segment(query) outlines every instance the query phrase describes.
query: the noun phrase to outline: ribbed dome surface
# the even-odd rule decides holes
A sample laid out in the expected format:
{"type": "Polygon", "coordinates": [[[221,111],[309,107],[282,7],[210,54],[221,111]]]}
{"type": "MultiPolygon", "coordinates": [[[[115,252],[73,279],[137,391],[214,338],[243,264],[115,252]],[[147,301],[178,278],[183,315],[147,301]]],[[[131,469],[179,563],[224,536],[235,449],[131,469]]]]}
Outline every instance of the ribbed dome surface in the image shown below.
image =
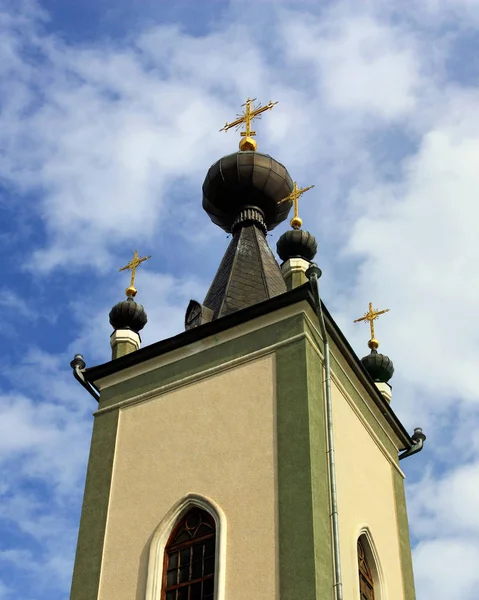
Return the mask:
{"type": "Polygon", "coordinates": [[[367,371],[374,381],[381,382],[388,382],[394,372],[394,368],[392,360],[388,357],[379,353],[375,350],[372,350],[370,354],[362,358],[361,361],[367,371]]]}
{"type": "Polygon", "coordinates": [[[111,310],[109,314],[109,319],[110,323],[115,330],[124,329],[129,329],[137,333],[147,324],[147,314],[142,305],[135,302],[133,298],[129,297],[115,305],[111,310]]]}
{"type": "Polygon", "coordinates": [[[256,207],[262,211],[267,229],[271,230],[287,218],[292,205],[291,201],[277,204],[283,199],[289,195],[293,189],[293,182],[288,172],[284,166],[268,155],[250,151],[241,151],[222,158],[210,167],[203,185],[203,207],[215,224],[230,234],[235,219],[239,212],[247,206],[256,207]]]}
{"type": "Polygon", "coordinates": [[[291,229],[281,235],[277,243],[277,252],[282,261],[284,262],[292,258],[302,258],[309,261],[313,259],[317,251],[317,243],[313,235],[306,231],[299,229],[291,229]]]}

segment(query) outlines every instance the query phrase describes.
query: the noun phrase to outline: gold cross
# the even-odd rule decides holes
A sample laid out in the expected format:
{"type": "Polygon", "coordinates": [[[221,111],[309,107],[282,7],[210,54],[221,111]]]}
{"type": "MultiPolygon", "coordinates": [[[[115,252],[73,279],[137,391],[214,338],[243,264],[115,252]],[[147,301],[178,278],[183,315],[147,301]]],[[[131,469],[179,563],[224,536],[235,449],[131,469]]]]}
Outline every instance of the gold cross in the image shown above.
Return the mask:
{"type": "Polygon", "coordinates": [[[290,222],[291,226],[295,229],[300,229],[302,224],[302,220],[298,214],[298,201],[302,194],[311,189],[314,188],[314,184],[304,188],[298,188],[296,182],[294,182],[293,191],[289,195],[278,202],[278,204],[289,201],[293,201],[294,211],[294,215],[290,222]]]}
{"type": "Polygon", "coordinates": [[[126,295],[133,297],[136,295],[137,291],[134,286],[136,270],[141,263],[151,258],[151,256],[139,257],[137,249],[134,252],[133,258],[128,264],[123,267],[119,269],[119,272],[126,270],[131,270],[131,277],[130,286],[126,290],[126,295]]]}
{"type": "Polygon", "coordinates": [[[369,304],[369,311],[362,317],[353,322],[356,323],[364,321],[368,321],[370,325],[371,334],[371,338],[368,344],[370,348],[378,348],[379,342],[375,338],[374,324],[374,320],[378,318],[382,314],[389,312],[389,309],[382,310],[380,311],[373,308],[372,301],[369,304]]]}
{"type": "Polygon", "coordinates": [[[235,127],[239,128],[244,122],[245,126],[245,131],[241,131],[240,134],[243,139],[240,142],[240,150],[256,150],[257,144],[253,137],[257,133],[251,129],[252,120],[264,112],[273,108],[278,102],[274,102],[270,101],[267,105],[263,106],[259,104],[254,108],[252,110],[252,104],[257,98],[250,99],[249,97],[244,105],[245,109],[243,113],[237,115],[238,118],[230,123],[226,123],[224,127],[219,130],[227,132],[230,128],[235,127]]]}

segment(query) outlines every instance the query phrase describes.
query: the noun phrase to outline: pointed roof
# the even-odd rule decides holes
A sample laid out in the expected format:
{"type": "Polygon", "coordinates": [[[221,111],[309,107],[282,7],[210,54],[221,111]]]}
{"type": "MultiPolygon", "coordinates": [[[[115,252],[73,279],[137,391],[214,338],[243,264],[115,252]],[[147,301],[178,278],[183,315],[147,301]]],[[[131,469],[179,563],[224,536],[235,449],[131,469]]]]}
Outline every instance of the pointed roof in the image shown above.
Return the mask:
{"type": "Polygon", "coordinates": [[[286,292],[286,286],[279,267],[267,242],[264,232],[256,224],[251,223],[236,230],[221,263],[204,301],[204,305],[213,311],[213,319],[227,315],[235,311],[248,307],[286,292]]]}
{"type": "Polygon", "coordinates": [[[204,301],[203,305],[213,311],[213,320],[264,301],[286,292],[286,286],[279,266],[266,240],[266,234],[287,218],[292,202],[289,198],[293,184],[285,167],[270,156],[250,151],[242,151],[223,157],[208,170],[203,186],[203,207],[213,222],[233,236],[204,301]]]}

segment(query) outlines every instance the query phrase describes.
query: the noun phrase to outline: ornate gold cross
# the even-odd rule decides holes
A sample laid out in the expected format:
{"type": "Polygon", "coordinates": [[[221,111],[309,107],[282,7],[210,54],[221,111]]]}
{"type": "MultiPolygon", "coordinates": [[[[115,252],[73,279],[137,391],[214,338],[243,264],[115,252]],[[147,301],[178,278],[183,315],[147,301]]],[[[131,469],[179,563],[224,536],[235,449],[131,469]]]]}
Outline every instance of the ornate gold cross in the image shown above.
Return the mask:
{"type": "Polygon", "coordinates": [[[370,325],[371,337],[368,343],[368,345],[371,349],[379,347],[379,342],[375,338],[374,324],[374,320],[378,318],[382,314],[389,312],[389,309],[380,310],[373,309],[372,301],[369,304],[369,311],[362,317],[353,321],[356,323],[364,321],[368,321],[370,325]]]}
{"type": "Polygon", "coordinates": [[[136,295],[137,291],[134,285],[135,280],[136,270],[141,263],[147,260],[152,257],[150,255],[145,257],[139,257],[137,249],[134,252],[133,258],[128,264],[123,267],[119,269],[119,272],[126,270],[131,270],[131,277],[130,286],[126,290],[126,295],[133,297],[136,295]]]}
{"type": "Polygon", "coordinates": [[[295,229],[300,229],[302,224],[302,220],[298,214],[298,201],[302,194],[311,189],[314,188],[314,184],[304,188],[297,188],[297,182],[294,182],[293,191],[289,195],[278,202],[278,204],[289,201],[293,201],[294,211],[294,215],[290,222],[291,226],[295,229]]]}
{"type": "Polygon", "coordinates": [[[244,105],[245,109],[243,113],[237,115],[238,118],[230,123],[226,123],[224,127],[219,130],[227,132],[230,128],[235,127],[239,128],[244,122],[245,126],[245,131],[241,131],[240,134],[243,139],[239,142],[240,150],[251,150],[255,151],[257,147],[257,142],[253,138],[257,133],[251,129],[252,120],[264,112],[273,108],[278,102],[274,102],[270,101],[267,105],[263,106],[259,103],[256,107],[252,108],[252,104],[257,98],[250,99],[249,97],[244,105]]]}

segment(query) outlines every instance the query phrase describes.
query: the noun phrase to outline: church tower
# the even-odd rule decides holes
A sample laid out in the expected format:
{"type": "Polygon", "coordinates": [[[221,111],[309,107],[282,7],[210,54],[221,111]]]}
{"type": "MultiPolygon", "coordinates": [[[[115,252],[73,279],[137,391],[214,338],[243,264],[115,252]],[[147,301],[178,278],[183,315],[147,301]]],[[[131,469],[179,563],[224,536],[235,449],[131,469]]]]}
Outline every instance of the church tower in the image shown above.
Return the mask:
{"type": "MultiPolygon", "coordinates": [[[[378,352],[378,341],[371,335],[370,354],[360,361],[320,299],[318,281],[322,271],[312,262],[318,249],[313,235],[301,229],[297,200],[308,188],[298,188],[285,167],[269,155],[258,152],[251,127],[252,119],[275,105],[254,106],[249,98],[241,115],[223,129],[245,123],[239,151],[220,159],[209,169],[203,187],[203,207],[214,224],[233,235],[203,303],[191,300],[186,312],[184,332],[140,349],[140,330],[147,324],[146,311],[135,301],[134,272],[144,259],[137,255],[124,268],[133,271],[126,298],[110,312],[112,361],[88,368],[80,354],[71,363],[76,378],[97,401],[70,600],[246,600],[414,600],[415,596],[401,459],[421,450],[425,437],[419,428],[410,436],[391,408],[392,361],[378,352]],[[266,233],[285,220],[293,206],[292,228],[278,239],[279,265],[266,241],[266,233]]],[[[371,307],[363,319],[373,324],[378,312],[371,307]]]]}

